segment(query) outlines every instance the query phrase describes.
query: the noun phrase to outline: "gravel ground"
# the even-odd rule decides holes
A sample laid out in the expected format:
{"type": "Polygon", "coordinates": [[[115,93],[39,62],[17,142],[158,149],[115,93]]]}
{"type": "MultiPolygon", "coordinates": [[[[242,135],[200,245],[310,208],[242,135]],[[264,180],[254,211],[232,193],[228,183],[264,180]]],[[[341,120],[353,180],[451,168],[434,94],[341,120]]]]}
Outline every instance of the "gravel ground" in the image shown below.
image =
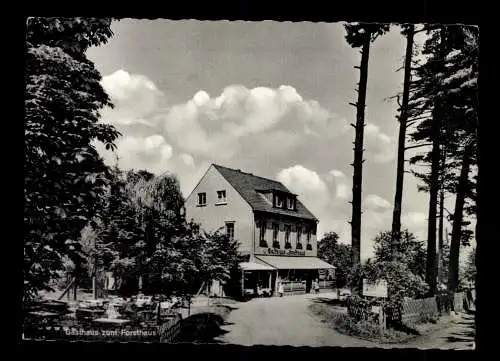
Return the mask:
{"type": "MultiPolygon", "coordinates": [[[[278,298],[271,298],[255,299],[248,302],[235,304],[233,310],[226,321],[226,325],[221,327],[227,332],[215,340],[218,342],[248,346],[255,345],[325,346],[351,347],[414,348],[472,349],[473,345],[474,317],[470,315],[460,314],[454,317],[449,324],[404,344],[380,344],[346,335],[338,332],[326,324],[306,309],[313,302],[327,302],[335,298],[335,294],[321,294],[319,295],[301,295],[278,298]]],[[[346,312],[341,307],[338,312],[346,312]]]]}

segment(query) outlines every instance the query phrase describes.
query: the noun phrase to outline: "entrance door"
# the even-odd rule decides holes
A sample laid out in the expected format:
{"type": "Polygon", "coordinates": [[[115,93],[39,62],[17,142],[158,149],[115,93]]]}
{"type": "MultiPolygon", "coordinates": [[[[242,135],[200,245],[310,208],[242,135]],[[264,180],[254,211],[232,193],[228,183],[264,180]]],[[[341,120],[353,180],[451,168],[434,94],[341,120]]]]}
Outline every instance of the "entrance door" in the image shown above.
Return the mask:
{"type": "Polygon", "coordinates": [[[308,273],[305,275],[306,283],[306,293],[310,293],[312,286],[312,277],[310,273],[308,273]]]}

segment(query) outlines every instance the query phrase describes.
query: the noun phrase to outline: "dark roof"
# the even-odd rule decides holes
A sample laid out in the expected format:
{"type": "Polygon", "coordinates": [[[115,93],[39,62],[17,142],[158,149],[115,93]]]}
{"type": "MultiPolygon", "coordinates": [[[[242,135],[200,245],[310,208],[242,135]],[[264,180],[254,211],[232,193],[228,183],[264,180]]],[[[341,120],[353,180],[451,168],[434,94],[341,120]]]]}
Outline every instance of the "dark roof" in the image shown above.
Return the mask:
{"type": "Polygon", "coordinates": [[[275,208],[260,192],[268,190],[271,191],[278,191],[293,194],[280,182],[258,176],[222,166],[214,164],[213,165],[244,199],[251,206],[254,211],[260,211],[314,220],[318,220],[297,198],[296,202],[296,211],[275,208]]]}

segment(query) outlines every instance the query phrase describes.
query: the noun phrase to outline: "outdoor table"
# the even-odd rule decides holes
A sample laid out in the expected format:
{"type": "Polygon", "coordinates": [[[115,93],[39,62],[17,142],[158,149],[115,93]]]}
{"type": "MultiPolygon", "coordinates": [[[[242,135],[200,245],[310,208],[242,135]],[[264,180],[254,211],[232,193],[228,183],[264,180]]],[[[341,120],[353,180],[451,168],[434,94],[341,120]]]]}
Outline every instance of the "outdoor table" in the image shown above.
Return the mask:
{"type": "Polygon", "coordinates": [[[85,308],[78,308],[76,311],[76,317],[79,318],[89,318],[94,319],[105,314],[105,310],[101,309],[85,308]]]}
{"type": "Polygon", "coordinates": [[[110,327],[117,326],[121,326],[126,324],[130,322],[130,320],[124,319],[119,319],[103,318],[100,318],[92,320],[92,324],[93,323],[100,326],[112,326],[110,327]]]}
{"type": "Polygon", "coordinates": [[[27,313],[32,316],[46,318],[56,318],[60,316],[60,314],[59,313],[44,311],[34,311],[27,313]]]}

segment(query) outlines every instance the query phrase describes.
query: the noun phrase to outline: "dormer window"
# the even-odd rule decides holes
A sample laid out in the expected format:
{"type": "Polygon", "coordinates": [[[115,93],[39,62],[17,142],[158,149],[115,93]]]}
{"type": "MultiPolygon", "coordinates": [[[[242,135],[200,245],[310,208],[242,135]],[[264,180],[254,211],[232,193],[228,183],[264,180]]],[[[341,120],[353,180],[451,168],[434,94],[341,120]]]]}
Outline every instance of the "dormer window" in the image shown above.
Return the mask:
{"type": "Polygon", "coordinates": [[[276,195],[275,198],[275,207],[278,208],[283,208],[283,200],[280,196],[276,195]]]}
{"type": "Polygon", "coordinates": [[[287,209],[290,210],[295,210],[295,199],[291,197],[288,197],[287,200],[287,209]]]}

